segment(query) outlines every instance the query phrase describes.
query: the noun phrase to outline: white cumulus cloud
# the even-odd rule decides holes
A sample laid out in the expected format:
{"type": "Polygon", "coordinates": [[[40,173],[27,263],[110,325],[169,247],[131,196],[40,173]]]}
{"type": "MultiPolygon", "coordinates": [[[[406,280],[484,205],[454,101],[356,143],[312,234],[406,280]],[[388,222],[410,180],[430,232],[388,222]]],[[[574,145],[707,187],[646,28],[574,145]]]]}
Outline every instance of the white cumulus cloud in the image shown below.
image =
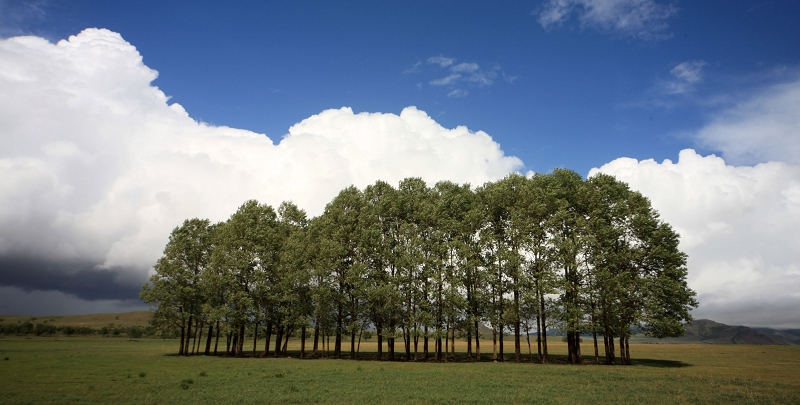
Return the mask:
{"type": "Polygon", "coordinates": [[[422,111],[410,106],[399,113],[356,113],[347,107],[323,111],[292,126],[278,143],[263,135],[244,130],[195,122],[179,104],[169,104],[167,95],[151,84],[158,74],[143,64],[141,54],[118,34],[104,29],[89,29],[55,44],[38,37],[16,37],[0,41],[0,260],[52,262],[92,263],[97,270],[120,269],[115,281],[139,286],[160,254],[172,228],[188,217],[205,217],[217,221],[226,219],[243,201],[254,198],[273,205],[290,199],[316,216],[339,190],[351,184],[361,187],[380,179],[395,183],[406,176],[419,176],[431,183],[444,179],[477,184],[499,178],[523,165],[519,159],[505,155],[488,134],[463,127],[444,128],[422,111]]]}
{"type": "Polygon", "coordinates": [[[800,224],[800,166],[781,162],[772,162],[749,166],[732,166],[714,155],[702,156],[690,149],[681,151],[678,162],[620,158],[591,171],[590,176],[599,172],[613,175],[651,199],[653,205],[681,236],[681,249],[688,254],[689,283],[698,293],[700,306],[695,312],[695,317],[708,317],[722,322],[755,326],[775,326],[800,327],[800,317],[796,309],[800,307],[800,274],[797,267],[800,262],[800,238],[796,237],[800,224]]]}

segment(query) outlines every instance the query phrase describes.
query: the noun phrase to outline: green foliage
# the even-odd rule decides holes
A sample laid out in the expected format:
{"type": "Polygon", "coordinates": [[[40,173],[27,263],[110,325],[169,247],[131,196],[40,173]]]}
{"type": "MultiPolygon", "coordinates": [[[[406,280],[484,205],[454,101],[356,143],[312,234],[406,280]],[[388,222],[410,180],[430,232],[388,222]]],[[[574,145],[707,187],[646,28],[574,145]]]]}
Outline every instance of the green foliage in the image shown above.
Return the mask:
{"type": "MultiPolygon", "coordinates": [[[[695,294],[686,284],[686,255],[678,250],[678,234],[660,219],[646,198],[610,176],[598,175],[586,180],[572,170],[558,169],[549,174],[512,175],[476,188],[443,181],[430,188],[421,178],[404,178],[396,188],[382,180],[361,190],[352,186],[341,191],[325,208],[323,215],[311,219],[292,202],[283,202],[277,210],[253,200],[245,202],[227,221],[212,226],[208,220],[192,219],[175,228],[149,282],[142,287],[141,298],[153,306],[152,330],[163,338],[181,336],[180,353],[188,355],[199,327],[204,334],[209,324],[237,343],[231,350],[242,357],[244,338],[269,331],[276,337],[276,354],[282,353],[281,341],[308,328],[317,335],[334,337],[334,357],[341,357],[350,338],[350,357],[356,357],[358,336],[368,341],[363,329],[374,326],[381,350],[385,342],[391,360],[403,348],[405,359],[418,358],[420,342],[434,340],[435,358],[442,360],[443,346],[457,339],[479,339],[479,323],[491,324],[494,338],[513,335],[516,361],[520,361],[522,329],[539,333],[556,327],[567,336],[570,362],[580,363],[581,334],[592,333],[613,342],[605,347],[609,363],[614,362],[614,338],[624,344],[635,327],[654,337],[680,336],[683,322],[691,320],[689,310],[696,305],[695,294]]],[[[133,337],[140,331],[129,330],[126,335],[133,337]]],[[[622,363],[631,362],[622,352],[622,363]]]]}
{"type": "Polygon", "coordinates": [[[129,338],[134,339],[141,338],[144,334],[144,328],[134,326],[126,328],[126,333],[129,338]]]}
{"type": "Polygon", "coordinates": [[[34,334],[37,336],[49,336],[55,334],[58,330],[57,326],[52,325],[37,323],[34,329],[34,334]]]}

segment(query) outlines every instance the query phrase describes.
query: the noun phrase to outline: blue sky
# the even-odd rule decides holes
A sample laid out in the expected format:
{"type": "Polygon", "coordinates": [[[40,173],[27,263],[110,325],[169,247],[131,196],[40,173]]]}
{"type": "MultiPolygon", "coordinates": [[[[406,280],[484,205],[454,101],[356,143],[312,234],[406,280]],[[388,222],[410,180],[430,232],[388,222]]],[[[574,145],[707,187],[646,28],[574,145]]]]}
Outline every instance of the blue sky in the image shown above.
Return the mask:
{"type": "Polygon", "coordinates": [[[701,304],[692,314],[726,323],[756,326],[800,327],[800,183],[800,0],[744,1],[628,0],[544,0],[493,2],[328,2],[34,1],[0,0],[0,313],[32,315],[122,311],[143,308],[137,296],[174,227],[192,216],[222,221],[250,197],[276,206],[289,198],[315,216],[338,191],[352,183],[361,188],[379,179],[394,183],[407,176],[420,176],[431,184],[443,179],[479,185],[512,172],[548,172],[562,166],[588,176],[601,172],[616,176],[644,195],[681,236],[681,249],[688,254],[689,281],[701,304]]]}
{"type": "Polygon", "coordinates": [[[473,2],[305,2],[190,2],[170,1],[33,3],[39,11],[31,13],[29,2],[4,2],[5,10],[20,10],[17,21],[6,18],[6,33],[36,34],[57,41],[90,26],[118,32],[144,56],[144,63],[160,73],[154,84],[187,109],[194,118],[210,123],[248,129],[279,139],[291,125],[324,109],[350,106],[357,112],[397,112],[414,105],[448,128],[462,125],[489,133],[507,153],[521,158],[528,169],[542,172],[565,166],[583,174],[617,157],[675,159],[679,150],[692,146],[702,153],[719,152],[696,144],[686,133],[700,128],[712,114],[767,84],[783,80],[800,62],[800,1],[661,2],[657,5],[674,7],[673,14],[645,23],[658,28],[651,37],[640,38],[639,32],[581,24],[577,11],[559,25],[545,29],[538,20],[547,3],[541,1],[473,2]],[[482,72],[495,74],[491,84],[461,83],[457,86],[433,86],[429,82],[446,77],[449,71],[427,61],[437,55],[479,65],[482,72]],[[667,94],[666,83],[679,81],[670,70],[687,61],[702,61],[701,79],[681,94],[667,94]],[[469,92],[465,97],[447,97],[456,88],[469,92]]]}

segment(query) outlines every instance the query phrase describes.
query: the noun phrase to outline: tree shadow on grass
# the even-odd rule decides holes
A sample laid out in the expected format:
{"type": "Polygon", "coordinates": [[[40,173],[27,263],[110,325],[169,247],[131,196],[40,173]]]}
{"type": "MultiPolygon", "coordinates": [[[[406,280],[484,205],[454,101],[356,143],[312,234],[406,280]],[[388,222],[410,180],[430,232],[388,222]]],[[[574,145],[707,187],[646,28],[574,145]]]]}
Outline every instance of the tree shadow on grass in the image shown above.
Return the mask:
{"type": "Polygon", "coordinates": [[[636,358],[632,360],[633,365],[637,365],[642,366],[660,368],[682,368],[694,366],[692,364],[679,361],[658,359],[646,359],[636,358]]]}

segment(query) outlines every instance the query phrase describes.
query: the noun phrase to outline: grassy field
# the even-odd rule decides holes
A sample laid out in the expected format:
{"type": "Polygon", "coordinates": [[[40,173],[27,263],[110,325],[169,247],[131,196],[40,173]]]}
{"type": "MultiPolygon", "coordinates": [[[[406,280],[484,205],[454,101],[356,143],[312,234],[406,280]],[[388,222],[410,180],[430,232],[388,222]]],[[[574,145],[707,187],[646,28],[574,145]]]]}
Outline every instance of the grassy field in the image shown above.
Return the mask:
{"type": "MultiPolygon", "coordinates": [[[[800,346],[688,345],[632,345],[631,352],[636,364],[632,366],[608,366],[552,364],[469,362],[443,363],[355,361],[351,360],[276,358],[175,357],[176,341],[115,339],[111,338],[28,338],[0,337],[0,404],[89,403],[155,404],[186,403],[411,403],[641,403],[688,404],[711,403],[800,403],[800,346]]],[[[565,353],[564,343],[554,343],[551,350],[558,356],[565,353]]],[[[374,347],[374,343],[362,344],[362,353],[374,347]]],[[[290,343],[290,350],[300,342],[290,343]]]]}

